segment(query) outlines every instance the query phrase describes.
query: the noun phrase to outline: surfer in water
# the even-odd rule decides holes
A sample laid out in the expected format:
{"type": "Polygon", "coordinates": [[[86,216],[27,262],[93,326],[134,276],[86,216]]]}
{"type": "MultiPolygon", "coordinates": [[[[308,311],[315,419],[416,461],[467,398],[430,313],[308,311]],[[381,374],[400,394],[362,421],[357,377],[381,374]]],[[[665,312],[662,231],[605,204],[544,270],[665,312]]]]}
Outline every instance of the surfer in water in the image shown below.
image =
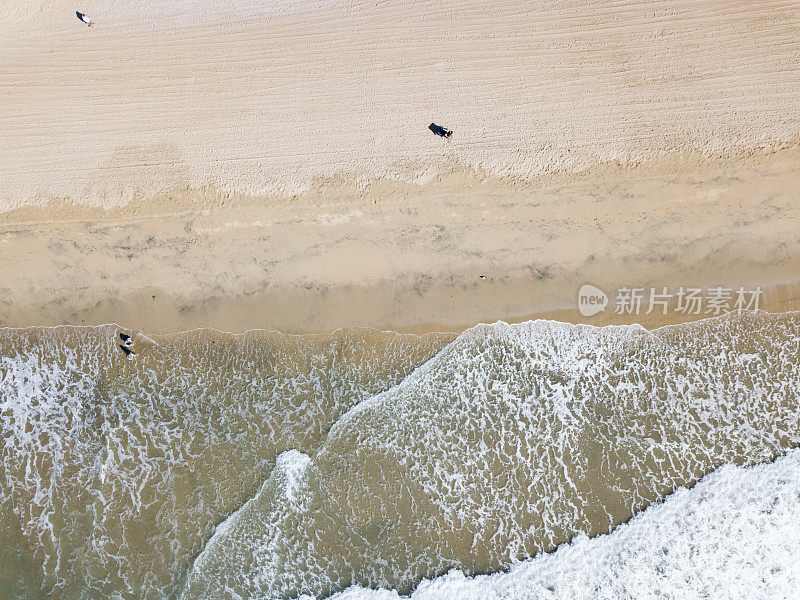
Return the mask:
{"type": "Polygon", "coordinates": [[[119,343],[118,346],[122,351],[125,357],[130,360],[137,358],[137,354],[133,348],[133,341],[132,337],[124,332],[119,332],[119,338],[122,343],[119,343]]]}
{"type": "Polygon", "coordinates": [[[127,346],[122,344],[117,344],[122,351],[125,356],[128,360],[132,360],[137,358],[137,353],[133,350],[127,346]]]}
{"type": "Polygon", "coordinates": [[[94,25],[93,21],[86,15],[83,13],[76,11],[76,14],[79,19],[90,27],[94,25]]]}

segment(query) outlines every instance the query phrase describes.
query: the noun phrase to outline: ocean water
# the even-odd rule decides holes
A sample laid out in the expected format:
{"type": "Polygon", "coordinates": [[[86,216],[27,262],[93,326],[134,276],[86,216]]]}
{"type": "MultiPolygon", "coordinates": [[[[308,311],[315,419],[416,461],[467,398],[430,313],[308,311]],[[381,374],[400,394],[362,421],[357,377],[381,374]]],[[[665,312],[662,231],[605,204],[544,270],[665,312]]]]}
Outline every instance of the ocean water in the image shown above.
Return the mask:
{"type": "MultiPolygon", "coordinates": [[[[555,600],[597,600],[685,598],[796,599],[800,580],[800,526],[800,450],[793,450],[773,463],[761,464],[745,469],[726,465],[705,478],[693,489],[680,488],[663,503],[649,508],[609,534],[593,538],[579,536],[553,553],[541,555],[515,565],[506,572],[469,578],[457,569],[437,579],[422,581],[410,596],[414,600],[555,600]]],[[[373,590],[355,586],[333,596],[330,600],[397,600],[401,597],[393,590],[373,590]]]]}
{"type": "Polygon", "coordinates": [[[724,573],[738,574],[742,586],[759,584],[766,595],[798,580],[798,567],[786,557],[797,549],[796,516],[800,502],[798,454],[790,451],[800,440],[800,313],[745,313],[648,332],[637,326],[597,328],[545,321],[477,326],[461,334],[400,335],[355,328],[317,337],[253,332],[237,336],[204,330],[169,336],[135,335],[138,360],[125,360],[114,341],[119,327],[0,330],[0,598],[258,599],[310,597],[389,598],[412,593],[418,598],[653,597],[725,589],[724,573]],[[730,558],[745,540],[754,547],[744,569],[730,558]],[[682,489],[710,473],[695,489],[682,489]]]}
{"type": "Polygon", "coordinates": [[[3,442],[0,452],[0,598],[173,598],[179,592],[182,578],[216,525],[255,494],[274,467],[276,456],[291,449],[312,453],[334,421],[359,402],[398,383],[412,368],[434,355],[451,336],[403,336],[356,329],[325,336],[299,337],[256,331],[237,336],[205,331],[150,339],[135,335],[138,361],[125,360],[117,345],[118,326],[9,330],[0,331],[0,426],[3,442]]]}

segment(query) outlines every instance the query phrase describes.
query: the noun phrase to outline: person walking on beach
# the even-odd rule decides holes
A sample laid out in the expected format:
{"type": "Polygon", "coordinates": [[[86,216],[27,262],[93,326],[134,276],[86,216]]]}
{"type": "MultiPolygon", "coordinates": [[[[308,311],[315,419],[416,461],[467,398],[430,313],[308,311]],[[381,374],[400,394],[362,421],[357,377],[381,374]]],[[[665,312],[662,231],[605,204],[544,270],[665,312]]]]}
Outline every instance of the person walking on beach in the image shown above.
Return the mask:
{"type": "Polygon", "coordinates": [[[93,21],[86,15],[85,14],[78,11],[76,11],[76,14],[79,19],[90,27],[94,25],[93,21]]]}
{"type": "Polygon", "coordinates": [[[453,132],[450,130],[434,123],[431,123],[428,127],[435,135],[448,139],[452,136],[453,132]]]}

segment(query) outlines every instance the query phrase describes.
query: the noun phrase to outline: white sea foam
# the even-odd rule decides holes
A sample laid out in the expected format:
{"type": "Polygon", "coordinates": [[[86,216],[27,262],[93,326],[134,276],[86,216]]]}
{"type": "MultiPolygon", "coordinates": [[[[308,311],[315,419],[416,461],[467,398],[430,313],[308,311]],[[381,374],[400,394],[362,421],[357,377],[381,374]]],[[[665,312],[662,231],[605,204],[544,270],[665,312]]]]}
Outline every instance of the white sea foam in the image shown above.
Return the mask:
{"type": "MultiPolygon", "coordinates": [[[[541,597],[592,588],[596,582],[622,597],[650,581],[635,567],[635,534],[616,533],[590,542],[582,534],[601,535],[660,498],[726,462],[752,464],[772,459],[800,442],[800,314],[744,315],[647,332],[640,327],[590,328],[545,321],[475,327],[449,344],[355,329],[330,336],[288,336],[260,331],[238,336],[200,331],[151,341],[137,335],[138,361],[124,361],[116,345],[117,327],[0,331],[0,509],[0,538],[7,534],[41,566],[43,598],[57,585],[60,598],[174,598],[185,576],[184,599],[320,597],[348,589],[347,594],[404,594],[419,584],[417,594],[525,597],[526,585],[513,578],[489,591],[467,575],[511,568],[510,575],[554,559],[542,554],[577,536],[576,542],[552,555],[576,563],[569,569],[553,561],[541,597]],[[590,547],[607,547],[601,568],[587,558],[590,547]],[[388,588],[384,593],[361,590],[353,585],[388,588]],[[629,576],[605,582],[618,569],[629,576]]],[[[697,582],[711,578],[686,572],[678,561],[684,541],[700,557],[714,549],[680,537],[694,530],[662,507],[661,537],[676,537],[663,565],[697,582]]],[[[753,589],[780,592],[784,570],[766,575],[753,589]]],[[[0,578],[11,582],[31,575],[0,559],[0,578]]],[[[714,477],[753,477],[730,467],[714,477]]],[[[706,513],[720,519],[716,504],[706,513]]]]}
{"type": "Polygon", "coordinates": [[[336,422],[306,470],[306,511],[284,508],[279,496],[261,496],[262,513],[252,512],[214,545],[214,557],[190,573],[183,598],[221,598],[225,588],[245,598],[289,597],[295,594],[325,595],[354,583],[408,590],[420,579],[457,567],[469,572],[501,569],[581,534],[602,534],[656,500],[727,461],[751,464],[771,459],[800,442],[798,317],[757,315],[733,317],[649,333],[640,327],[590,328],[543,321],[514,325],[479,326],[465,333],[395,387],[357,405],[336,422]]]}
{"type": "Polygon", "coordinates": [[[0,505],[5,510],[12,507],[37,548],[44,569],[57,585],[63,582],[62,569],[64,560],[55,523],[62,520],[60,513],[69,502],[69,493],[81,482],[75,471],[90,468],[92,451],[82,399],[92,395],[94,386],[92,379],[83,375],[77,354],[66,349],[57,363],[44,363],[34,354],[15,359],[0,355],[0,414],[2,418],[2,484],[0,488],[0,505]]]}
{"type": "MultiPolygon", "coordinates": [[[[270,474],[277,454],[288,447],[309,448],[319,441],[335,418],[360,401],[400,381],[417,361],[423,361],[444,344],[425,337],[345,331],[329,336],[296,337],[262,331],[234,337],[209,331],[166,337],[158,343],[137,335],[138,362],[125,361],[117,346],[117,326],[0,331],[0,480],[0,543],[9,537],[26,547],[26,560],[40,566],[40,572],[20,571],[0,553],[0,582],[33,578],[45,598],[56,589],[61,598],[171,598],[191,560],[215,531],[213,526],[247,502],[270,474]]],[[[303,502],[298,484],[303,455],[290,451],[280,455],[275,473],[285,472],[287,500],[303,502]]]]}
{"type": "Polygon", "coordinates": [[[354,587],[332,596],[329,600],[395,600],[402,597],[414,600],[564,600],[675,599],[720,598],[739,599],[769,598],[773,600],[796,598],[800,581],[800,450],[796,450],[770,464],[763,464],[743,469],[728,464],[702,480],[692,489],[680,488],[662,503],[651,507],[611,533],[591,539],[581,536],[556,551],[516,564],[506,572],[470,577],[456,570],[436,579],[422,581],[410,596],[402,596],[393,590],[376,590],[354,587]]]}

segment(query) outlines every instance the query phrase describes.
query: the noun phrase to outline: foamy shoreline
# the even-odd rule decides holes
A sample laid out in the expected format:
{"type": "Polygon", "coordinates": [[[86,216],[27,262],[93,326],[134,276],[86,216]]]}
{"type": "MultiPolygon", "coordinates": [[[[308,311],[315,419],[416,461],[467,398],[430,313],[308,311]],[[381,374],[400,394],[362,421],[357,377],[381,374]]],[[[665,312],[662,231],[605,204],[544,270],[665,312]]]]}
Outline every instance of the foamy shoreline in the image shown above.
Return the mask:
{"type": "MultiPolygon", "coordinates": [[[[800,505],[800,450],[794,449],[774,461],[743,468],[727,464],[707,475],[690,488],[681,487],[609,533],[593,538],[581,535],[551,553],[543,553],[514,565],[510,569],[486,575],[468,576],[458,570],[419,582],[412,593],[400,595],[396,590],[374,589],[354,586],[326,598],[330,600],[441,600],[477,600],[494,599],[519,600],[634,597],[649,598],[665,594],[688,598],[704,595],[742,599],[755,597],[792,598],[800,579],[800,571],[794,558],[800,547],[795,525],[800,505]]],[[[313,596],[303,596],[300,600],[311,600],[313,596]]]]}

